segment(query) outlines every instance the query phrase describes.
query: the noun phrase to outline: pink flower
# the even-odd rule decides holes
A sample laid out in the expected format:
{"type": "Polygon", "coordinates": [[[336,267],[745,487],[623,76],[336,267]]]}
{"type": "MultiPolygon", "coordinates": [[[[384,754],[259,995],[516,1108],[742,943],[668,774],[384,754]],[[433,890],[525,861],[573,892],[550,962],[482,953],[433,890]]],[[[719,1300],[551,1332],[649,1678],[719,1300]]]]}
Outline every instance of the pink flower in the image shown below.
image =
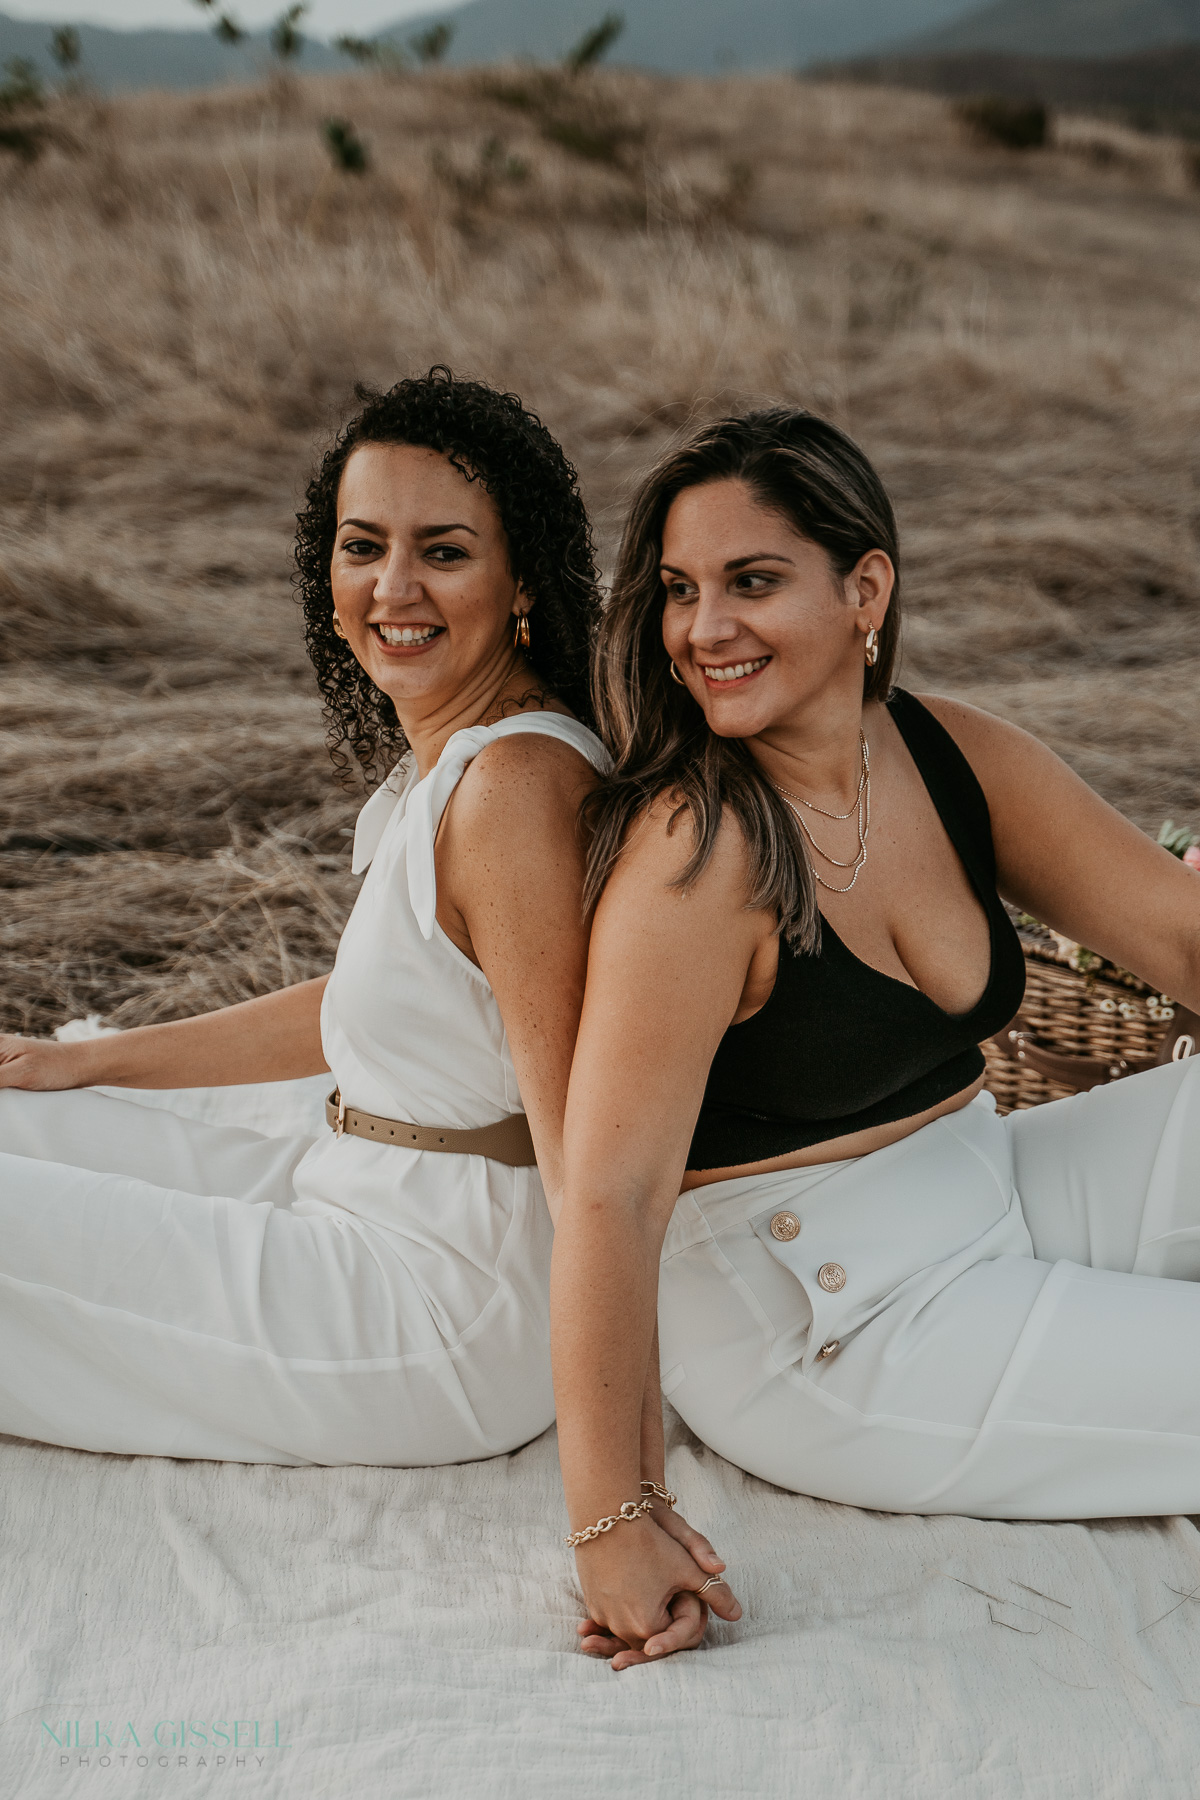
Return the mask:
{"type": "Polygon", "coordinates": [[[1184,864],[1200,873],[1200,844],[1193,844],[1184,854],[1182,858],[1184,864]]]}

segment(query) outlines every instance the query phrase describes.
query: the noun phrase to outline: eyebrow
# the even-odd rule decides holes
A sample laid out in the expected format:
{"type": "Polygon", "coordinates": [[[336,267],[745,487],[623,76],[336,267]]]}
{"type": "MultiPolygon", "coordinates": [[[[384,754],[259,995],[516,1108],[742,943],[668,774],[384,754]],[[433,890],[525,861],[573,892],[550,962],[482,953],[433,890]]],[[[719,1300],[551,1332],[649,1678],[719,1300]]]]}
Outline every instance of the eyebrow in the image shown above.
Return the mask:
{"type": "MultiPolygon", "coordinates": [[[[763,551],[729,561],[724,566],[726,572],[736,572],[752,563],[764,560],[773,560],[794,566],[794,560],[780,553],[763,551]]],[[[686,574],[683,570],[664,562],[660,564],[661,569],[674,574],[686,574]]]]}
{"type": "MultiPolygon", "coordinates": [[[[436,524],[419,528],[415,534],[418,538],[430,538],[454,531],[463,531],[474,536],[480,535],[472,527],[460,522],[436,524]]],[[[373,522],[356,518],[347,518],[340,521],[338,529],[350,526],[372,532],[380,536],[387,536],[385,528],[373,522]]]]}

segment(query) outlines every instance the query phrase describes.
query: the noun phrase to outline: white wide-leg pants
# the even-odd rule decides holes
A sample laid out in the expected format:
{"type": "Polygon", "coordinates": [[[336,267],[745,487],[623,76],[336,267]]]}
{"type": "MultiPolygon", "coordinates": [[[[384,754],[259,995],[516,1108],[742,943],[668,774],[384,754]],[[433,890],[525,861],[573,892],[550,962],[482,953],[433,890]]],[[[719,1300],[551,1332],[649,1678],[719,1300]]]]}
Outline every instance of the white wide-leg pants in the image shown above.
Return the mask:
{"type": "Polygon", "coordinates": [[[663,1389],[696,1435],[730,1461],[780,1486],[817,1497],[881,1510],[1023,1519],[1078,1518],[1200,1512],[1200,1057],[1001,1119],[988,1093],[894,1145],[857,1159],[709,1185],[680,1196],[664,1247],[659,1296],[663,1389]]]}
{"type": "Polygon", "coordinates": [[[548,1275],[552,1230],[535,1172],[494,1166],[482,1200],[476,1158],[425,1155],[348,1138],[270,1137],[229,1125],[215,1125],[86,1090],[44,1094],[0,1090],[0,1432],[90,1450],[285,1464],[421,1466],[494,1456],[539,1436],[554,1419],[548,1343],[548,1275]],[[332,1192],[345,1174],[341,1204],[309,1194],[304,1171],[332,1192]]]}

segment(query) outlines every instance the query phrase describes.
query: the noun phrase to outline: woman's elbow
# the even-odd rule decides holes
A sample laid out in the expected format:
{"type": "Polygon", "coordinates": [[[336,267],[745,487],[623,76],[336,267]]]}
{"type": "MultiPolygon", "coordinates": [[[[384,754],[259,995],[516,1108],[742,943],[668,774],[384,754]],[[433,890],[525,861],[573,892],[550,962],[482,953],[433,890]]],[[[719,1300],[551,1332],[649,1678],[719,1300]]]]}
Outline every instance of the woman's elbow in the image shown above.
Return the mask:
{"type": "Polygon", "coordinates": [[[659,1250],[678,1194],[678,1182],[629,1182],[616,1178],[607,1181],[593,1165],[584,1177],[573,1179],[569,1165],[559,1194],[557,1214],[552,1210],[557,1232],[566,1229],[590,1237],[619,1238],[623,1241],[645,1240],[659,1250]]]}

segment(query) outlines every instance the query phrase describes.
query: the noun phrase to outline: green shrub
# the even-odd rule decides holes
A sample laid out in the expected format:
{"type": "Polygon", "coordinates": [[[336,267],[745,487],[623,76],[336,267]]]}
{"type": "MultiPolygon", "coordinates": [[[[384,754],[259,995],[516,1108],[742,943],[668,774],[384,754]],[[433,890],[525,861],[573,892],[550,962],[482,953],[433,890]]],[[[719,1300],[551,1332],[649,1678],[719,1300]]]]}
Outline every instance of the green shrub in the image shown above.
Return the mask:
{"type": "Polygon", "coordinates": [[[561,115],[544,119],[540,126],[543,137],[581,158],[615,165],[619,163],[626,148],[639,143],[644,135],[644,129],[618,117],[595,112],[588,116],[561,115]]]}
{"type": "Polygon", "coordinates": [[[70,26],[64,26],[54,30],[51,35],[50,50],[52,57],[66,76],[70,76],[80,65],[82,54],[81,40],[77,30],[70,26]]]}
{"type": "Polygon", "coordinates": [[[364,174],[369,166],[369,160],[365,146],[352,125],[346,121],[330,117],[323,123],[322,134],[333,163],[334,167],[348,173],[364,174]]]}
{"type": "Polygon", "coordinates": [[[499,187],[524,183],[530,176],[529,165],[522,159],[509,153],[503,141],[492,135],[480,145],[474,165],[465,168],[447,156],[444,150],[436,147],[431,154],[431,166],[436,177],[445,186],[468,208],[486,208],[499,187]]]}
{"type": "Polygon", "coordinates": [[[10,58],[5,65],[5,80],[0,85],[0,149],[7,150],[30,164],[37,159],[51,134],[49,125],[41,116],[45,106],[45,93],[35,65],[23,58],[10,58]]]}
{"type": "Polygon", "coordinates": [[[232,14],[219,10],[215,0],[194,0],[213,20],[212,30],[218,41],[232,47],[241,43],[247,35],[245,29],[232,14]]]}
{"type": "Polygon", "coordinates": [[[304,39],[299,29],[299,22],[310,9],[308,0],[296,0],[296,4],[291,4],[276,18],[271,27],[268,40],[272,51],[282,64],[296,59],[303,51],[304,39]]]}
{"type": "Polygon", "coordinates": [[[454,36],[454,25],[442,21],[409,37],[403,47],[383,38],[368,39],[350,35],[337,36],[334,40],[334,47],[348,57],[385,75],[395,75],[410,69],[413,56],[424,66],[439,63],[444,59],[454,36]]]}
{"type": "Polygon", "coordinates": [[[26,109],[39,110],[45,103],[45,94],[41,79],[34,64],[21,56],[7,59],[5,66],[5,80],[0,87],[0,116],[26,109]]]}
{"type": "Polygon", "coordinates": [[[958,117],[981,139],[1013,149],[1020,150],[1044,147],[1048,140],[1051,119],[1046,106],[1040,99],[1016,100],[994,95],[984,95],[959,102],[954,109],[958,117]]]}
{"type": "Polygon", "coordinates": [[[455,27],[452,23],[442,21],[409,38],[408,46],[422,64],[431,64],[440,62],[444,59],[454,35],[455,27]]]}
{"type": "Polygon", "coordinates": [[[567,54],[563,64],[571,73],[578,73],[600,61],[623,31],[625,23],[623,15],[609,12],[595,27],[591,28],[567,54]]]}
{"type": "Polygon", "coordinates": [[[624,29],[624,16],[611,12],[581,38],[558,66],[535,67],[519,80],[485,78],[481,88],[486,97],[529,115],[542,137],[581,159],[620,167],[628,163],[627,152],[639,150],[647,135],[646,124],[628,114],[589,74],[624,29]]]}
{"type": "Polygon", "coordinates": [[[334,39],[334,47],[343,54],[365,66],[374,68],[384,74],[394,74],[406,70],[409,66],[407,54],[398,47],[382,39],[368,39],[347,35],[343,35],[334,39]]]}

